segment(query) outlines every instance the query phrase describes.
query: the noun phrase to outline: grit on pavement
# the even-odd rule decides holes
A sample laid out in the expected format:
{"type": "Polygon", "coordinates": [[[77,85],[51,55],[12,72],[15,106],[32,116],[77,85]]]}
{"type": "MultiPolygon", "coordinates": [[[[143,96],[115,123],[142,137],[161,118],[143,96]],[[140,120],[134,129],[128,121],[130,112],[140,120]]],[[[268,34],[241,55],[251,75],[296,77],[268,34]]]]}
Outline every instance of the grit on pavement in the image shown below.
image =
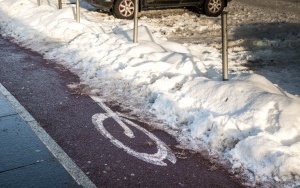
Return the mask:
{"type": "MultiPolygon", "coordinates": [[[[169,146],[177,158],[177,162],[175,164],[165,161],[168,166],[160,166],[148,163],[128,154],[123,150],[112,144],[109,139],[103,137],[96,128],[92,121],[92,115],[105,112],[99,105],[88,96],[79,94],[75,91],[68,88],[68,84],[79,82],[78,77],[74,75],[64,68],[52,62],[44,60],[41,55],[22,48],[0,37],[0,82],[26,109],[36,120],[39,124],[56,142],[97,187],[204,187],[243,187],[241,183],[233,178],[227,171],[220,166],[212,164],[206,159],[199,154],[185,150],[180,149],[176,147],[177,143],[171,136],[160,130],[148,130],[153,134],[169,146]]],[[[156,153],[156,147],[151,140],[137,129],[130,126],[136,137],[133,139],[129,139],[124,135],[122,130],[114,120],[111,118],[104,122],[104,126],[110,132],[119,140],[134,150],[143,153],[156,153]]],[[[134,122],[147,129],[147,123],[143,122],[134,122]]],[[[49,184],[49,187],[54,187],[49,184]]]]}

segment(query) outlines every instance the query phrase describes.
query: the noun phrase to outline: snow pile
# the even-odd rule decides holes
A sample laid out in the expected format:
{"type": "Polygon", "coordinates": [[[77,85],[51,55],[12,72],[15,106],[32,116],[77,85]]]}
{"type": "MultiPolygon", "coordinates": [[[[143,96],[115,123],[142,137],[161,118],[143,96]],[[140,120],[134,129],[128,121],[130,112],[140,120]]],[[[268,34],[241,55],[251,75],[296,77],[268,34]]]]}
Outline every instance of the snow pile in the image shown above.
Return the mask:
{"type": "Polygon", "coordinates": [[[132,114],[145,118],[150,117],[149,112],[153,114],[167,125],[164,129],[172,133],[184,147],[200,151],[204,148],[218,156],[220,160],[229,161],[233,169],[245,172],[254,187],[257,183],[274,182],[278,185],[286,185],[291,186],[300,185],[300,101],[299,97],[287,93],[273,84],[264,77],[255,74],[238,72],[230,75],[230,82],[222,82],[221,69],[221,60],[219,50],[202,44],[191,45],[168,42],[164,39],[153,36],[147,26],[145,20],[139,28],[139,43],[132,43],[132,21],[117,20],[109,16],[101,18],[101,22],[94,22],[87,10],[82,9],[81,23],[75,22],[74,7],[68,6],[59,11],[54,3],[38,6],[36,0],[0,0],[0,32],[3,36],[11,38],[25,46],[41,53],[44,57],[61,63],[75,73],[80,76],[82,83],[89,86],[89,95],[99,95],[109,102],[114,101],[122,102],[123,107],[132,110],[132,114]]]}

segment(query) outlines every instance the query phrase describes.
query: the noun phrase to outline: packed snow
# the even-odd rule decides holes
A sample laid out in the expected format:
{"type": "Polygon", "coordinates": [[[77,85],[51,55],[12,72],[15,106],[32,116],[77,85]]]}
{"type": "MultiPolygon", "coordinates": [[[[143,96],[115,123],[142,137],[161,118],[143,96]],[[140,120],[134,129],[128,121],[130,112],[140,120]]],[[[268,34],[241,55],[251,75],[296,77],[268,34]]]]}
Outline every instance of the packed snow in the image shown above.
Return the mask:
{"type": "Polygon", "coordinates": [[[140,13],[138,43],[132,43],[133,21],[116,19],[106,13],[97,12],[91,5],[81,2],[81,23],[76,23],[76,6],[64,4],[63,9],[58,10],[57,2],[53,0],[44,1],[40,6],[38,0],[0,0],[0,34],[18,43],[43,55],[47,59],[60,63],[80,77],[82,83],[70,83],[69,88],[80,88],[82,92],[105,101],[109,105],[121,105],[122,109],[119,114],[128,117],[150,122],[155,128],[162,129],[173,135],[181,145],[177,146],[201,152],[208,152],[211,157],[228,166],[235,175],[245,178],[245,185],[250,186],[291,187],[300,186],[300,110],[299,65],[299,31],[299,18],[294,15],[279,17],[285,22],[295,19],[295,33],[289,33],[284,40],[277,38],[256,40],[254,33],[252,42],[236,38],[235,32],[242,36],[244,29],[260,30],[265,28],[255,28],[256,22],[236,32],[236,27],[242,24],[242,19],[253,19],[247,8],[237,3],[232,2],[231,10],[243,10],[230,14],[235,27],[229,28],[229,35],[232,40],[229,44],[229,81],[222,81],[222,66],[219,37],[220,23],[218,18],[209,18],[183,10],[157,11],[163,14],[154,16],[144,12],[140,13]],[[263,69],[257,71],[246,63],[250,62],[264,64],[263,69]],[[275,71],[276,65],[271,63],[277,60],[285,64],[275,71]],[[258,49],[254,54],[251,47],[258,49]],[[285,53],[280,53],[282,48],[286,49],[285,53]],[[287,77],[292,80],[286,83],[287,77]],[[240,44],[249,44],[247,47],[240,44]],[[294,67],[289,67],[290,62],[294,67]]]}

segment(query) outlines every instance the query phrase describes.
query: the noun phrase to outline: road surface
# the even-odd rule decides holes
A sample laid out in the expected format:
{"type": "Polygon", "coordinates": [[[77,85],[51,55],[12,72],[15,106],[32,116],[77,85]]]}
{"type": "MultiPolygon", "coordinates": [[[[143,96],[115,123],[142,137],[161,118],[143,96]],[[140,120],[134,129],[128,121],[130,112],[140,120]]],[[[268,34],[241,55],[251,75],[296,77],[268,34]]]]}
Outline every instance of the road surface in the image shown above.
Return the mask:
{"type": "Polygon", "coordinates": [[[233,2],[238,2],[247,5],[249,5],[264,9],[266,12],[270,12],[270,16],[272,16],[272,12],[291,13],[300,16],[300,0],[250,0],[233,0],[233,2]]]}

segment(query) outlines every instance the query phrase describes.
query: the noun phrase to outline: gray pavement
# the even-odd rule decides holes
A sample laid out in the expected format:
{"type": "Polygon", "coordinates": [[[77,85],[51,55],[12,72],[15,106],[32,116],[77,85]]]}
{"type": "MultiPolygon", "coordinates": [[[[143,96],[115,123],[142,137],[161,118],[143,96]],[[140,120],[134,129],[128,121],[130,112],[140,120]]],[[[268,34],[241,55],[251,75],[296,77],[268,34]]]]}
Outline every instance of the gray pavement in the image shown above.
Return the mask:
{"type": "Polygon", "coordinates": [[[0,188],[27,187],[33,188],[36,187],[40,188],[53,187],[80,187],[62,165],[52,154],[38,137],[11,105],[0,90],[0,159],[0,188]]]}

